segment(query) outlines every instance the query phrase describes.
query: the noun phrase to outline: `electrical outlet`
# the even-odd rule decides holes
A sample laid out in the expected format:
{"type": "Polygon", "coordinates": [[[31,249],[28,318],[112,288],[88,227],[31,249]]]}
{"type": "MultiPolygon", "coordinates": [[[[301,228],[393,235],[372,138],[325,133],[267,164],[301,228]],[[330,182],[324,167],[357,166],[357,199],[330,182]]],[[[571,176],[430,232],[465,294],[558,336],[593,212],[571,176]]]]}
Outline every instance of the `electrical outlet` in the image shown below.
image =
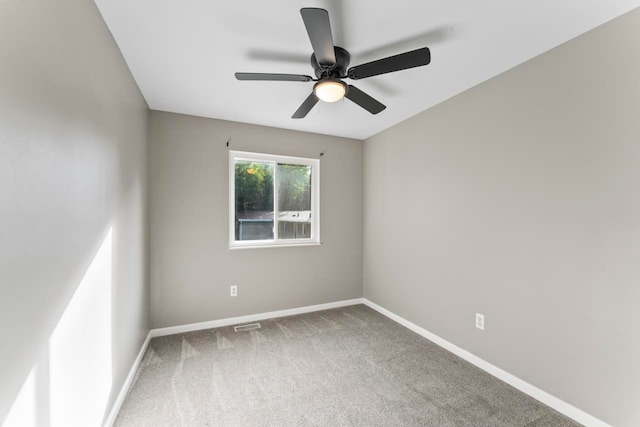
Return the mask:
{"type": "Polygon", "coordinates": [[[481,329],[479,330],[484,330],[485,322],[484,315],[479,313],[476,313],[475,324],[476,328],[481,329]]]}
{"type": "Polygon", "coordinates": [[[238,287],[236,285],[232,285],[231,287],[230,285],[230,296],[232,297],[236,297],[238,293],[238,287]]]}

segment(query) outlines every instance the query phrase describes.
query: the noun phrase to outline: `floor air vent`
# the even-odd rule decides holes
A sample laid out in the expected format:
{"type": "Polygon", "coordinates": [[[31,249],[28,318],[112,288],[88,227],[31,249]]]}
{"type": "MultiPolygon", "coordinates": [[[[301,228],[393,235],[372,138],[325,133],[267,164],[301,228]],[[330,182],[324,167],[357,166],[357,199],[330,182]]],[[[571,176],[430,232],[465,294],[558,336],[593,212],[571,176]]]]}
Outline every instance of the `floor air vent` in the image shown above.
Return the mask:
{"type": "Polygon", "coordinates": [[[241,325],[234,326],[234,330],[237,332],[246,331],[261,328],[260,323],[253,323],[249,324],[241,325]]]}

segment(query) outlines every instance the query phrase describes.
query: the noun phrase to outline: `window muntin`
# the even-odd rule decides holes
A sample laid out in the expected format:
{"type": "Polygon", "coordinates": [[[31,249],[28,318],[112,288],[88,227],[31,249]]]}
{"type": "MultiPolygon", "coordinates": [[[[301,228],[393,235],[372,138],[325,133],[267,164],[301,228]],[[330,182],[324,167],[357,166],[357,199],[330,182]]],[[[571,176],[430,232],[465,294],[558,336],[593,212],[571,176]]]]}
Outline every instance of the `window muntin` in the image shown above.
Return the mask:
{"type": "Polygon", "coordinates": [[[315,159],[231,151],[230,156],[230,247],[250,247],[319,244],[319,160],[315,159]]]}

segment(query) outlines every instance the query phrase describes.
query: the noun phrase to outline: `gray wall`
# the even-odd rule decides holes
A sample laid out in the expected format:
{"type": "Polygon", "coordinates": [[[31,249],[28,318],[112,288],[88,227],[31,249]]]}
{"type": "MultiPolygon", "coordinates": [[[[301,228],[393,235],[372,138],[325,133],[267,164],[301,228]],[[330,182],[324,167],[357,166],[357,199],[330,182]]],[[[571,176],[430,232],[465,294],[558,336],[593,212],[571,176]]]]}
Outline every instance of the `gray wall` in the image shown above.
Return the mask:
{"type": "MultiPolygon", "coordinates": [[[[38,425],[97,425],[104,418],[122,385],[149,329],[147,253],[146,169],[147,107],[94,3],[88,0],[2,2],[0,25],[0,338],[0,421],[1,425],[30,372],[34,373],[23,397],[35,405],[38,425]],[[91,359],[97,342],[103,351],[99,358],[101,374],[83,377],[87,366],[74,365],[78,360],[91,359]],[[80,397],[73,420],[66,411],[74,398],[80,397]],[[81,405],[91,399],[93,407],[81,405]],[[65,387],[67,394],[56,393],[65,387]],[[98,377],[106,382],[96,385],[98,377]]],[[[30,425],[23,419],[17,425],[30,425]]]]}
{"type": "Polygon", "coordinates": [[[365,141],[365,297],[507,371],[615,426],[640,426],[640,230],[640,10],[636,10],[365,141]],[[485,315],[486,327],[484,333],[473,326],[476,311],[485,315]],[[418,223],[420,228],[402,226],[418,223]]]}
{"type": "Polygon", "coordinates": [[[362,141],[151,111],[150,166],[150,233],[151,315],[153,328],[179,325],[304,306],[362,297],[362,141]],[[229,220],[229,178],[228,149],[283,155],[318,158],[321,152],[326,152],[321,161],[321,246],[228,250],[229,220]],[[229,296],[229,285],[238,285],[238,297],[229,296]]]}

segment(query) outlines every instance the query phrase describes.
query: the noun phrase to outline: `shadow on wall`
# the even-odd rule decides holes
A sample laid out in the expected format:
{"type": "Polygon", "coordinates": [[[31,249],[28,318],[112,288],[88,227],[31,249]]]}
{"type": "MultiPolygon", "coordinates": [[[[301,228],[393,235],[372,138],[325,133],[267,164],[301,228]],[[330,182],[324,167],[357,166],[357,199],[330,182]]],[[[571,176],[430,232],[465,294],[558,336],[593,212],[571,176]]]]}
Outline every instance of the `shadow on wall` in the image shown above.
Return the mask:
{"type": "Polygon", "coordinates": [[[112,275],[113,269],[112,230],[110,228],[50,337],[47,349],[30,371],[1,427],[54,427],[101,426],[108,415],[108,404],[112,389],[112,275]]]}

